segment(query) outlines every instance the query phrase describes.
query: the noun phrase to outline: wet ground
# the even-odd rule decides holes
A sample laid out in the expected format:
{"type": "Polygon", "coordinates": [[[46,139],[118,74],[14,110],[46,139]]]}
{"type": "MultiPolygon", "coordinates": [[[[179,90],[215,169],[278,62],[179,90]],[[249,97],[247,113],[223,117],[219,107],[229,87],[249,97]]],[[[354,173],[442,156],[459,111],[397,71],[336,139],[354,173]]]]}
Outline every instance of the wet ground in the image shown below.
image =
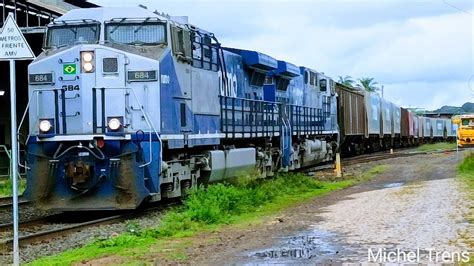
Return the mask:
{"type": "MultiPolygon", "coordinates": [[[[397,252],[396,262],[413,262],[412,254],[420,263],[441,262],[442,255],[447,259],[443,262],[462,260],[464,252],[473,253],[474,229],[466,220],[467,213],[473,208],[473,204],[468,198],[462,182],[455,178],[456,166],[464,155],[455,153],[441,153],[380,161],[353,167],[347,170],[347,174],[362,172],[378,164],[390,164],[389,169],[369,182],[319,198],[269,218],[262,224],[241,229],[223,229],[201,237],[198,244],[188,250],[189,264],[245,264],[249,265],[282,264],[317,264],[366,263],[370,260],[380,262],[383,255],[393,251],[397,252]],[[376,256],[380,250],[380,257],[376,256]]],[[[390,255],[386,255],[385,262],[390,261],[390,255]]]]}

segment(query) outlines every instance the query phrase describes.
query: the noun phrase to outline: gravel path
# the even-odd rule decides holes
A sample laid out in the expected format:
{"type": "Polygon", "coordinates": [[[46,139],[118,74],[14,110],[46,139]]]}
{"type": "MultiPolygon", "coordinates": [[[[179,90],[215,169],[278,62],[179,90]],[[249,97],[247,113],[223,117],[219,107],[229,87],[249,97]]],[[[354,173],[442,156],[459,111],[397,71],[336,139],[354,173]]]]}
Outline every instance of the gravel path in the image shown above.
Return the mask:
{"type": "MultiPolygon", "coordinates": [[[[381,183],[376,186],[369,184],[362,186],[371,186],[376,189],[353,194],[340,201],[320,209],[318,222],[310,225],[306,232],[296,236],[306,237],[305,241],[288,246],[288,239],[260,253],[256,252],[252,257],[259,257],[271,262],[288,262],[295,257],[318,263],[341,262],[369,262],[368,249],[372,249],[372,254],[376,255],[379,249],[390,251],[400,250],[402,254],[419,250],[419,262],[427,263],[441,260],[433,257],[434,252],[450,252],[456,261],[458,258],[456,252],[473,252],[467,243],[474,238],[473,226],[464,220],[470,206],[467,195],[460,180],[454,178],[456,162],[459,160],[455,153],[448,155],[431,155],[429,160],[415,160],[398,166],[383,174],[382,179],[391,176],[396,178],[392,181],[381,183]],[[285,255],[281,251],[287,251],[302,250],[302,255],[292,254],[285,255]],[[277,249],[278,258],[272,258],[270,252],[277,249]],[[430,257],[429,249],[434,249],[430,257]]],[[[402,256],[398,261],[411,262],[402,256]]],[[[375,261],[373,256],[371,262],[375,261]]]]}
{"type": "MultiPolygon", "coordinates": [[[[368,248],[376,250],[380,248],[410,250],[434,248],[439,251],[468,251],[469,248],[461,236],[467,233],[472,237],[474,232],[463,219],[463,214],[468,212],[465,193],[460,193],[462,190],[458,180],[450,178],[422,182],[399,187],[394,187],[371,191],[352,195],[352,199],[347,199],[323,209],[321,216],[325,220],[311,227],[316,230],[334,232],[338,235],[343,235],[348,250],[356,253],[346,258],[342,255],[339,259],[359,262],[368,260],[368,248]]],[[[421,262],[428,262],[428,254],[422,254],[421,262]]]]}
{"type": "Polygon", "coordinates": [[[369,182],[318,198],[267,219],[263,224],[242,229],[225,229],[210,235],[200,236],[201,244],[189,251],[190,264],[213,264],[218,265],[231,263],[252,265],[263,264],[328,264],[339,265],[344,262],[352,265],[367,264],[369,247],[376,256],[379,248],[389,251],[400,249],[400,254],[419,250],[420,263],[429,263],[428,249],[434,248],[432,255],[436,252],[449,252],[457,260],[456,252],[473,252],[474,228],[465,220],[466,215],[473,206],[462,183],[455,178],[456,166],[462,159],[463,154],[447,153],[443,154],[417,155],[413,157],[392,159],[355,166],[347,167],[347,175],[360,173],[378,164],[389,165],[389,169],[369,182]],[[206,238],[215,240],[205,242],[206,238]]]}

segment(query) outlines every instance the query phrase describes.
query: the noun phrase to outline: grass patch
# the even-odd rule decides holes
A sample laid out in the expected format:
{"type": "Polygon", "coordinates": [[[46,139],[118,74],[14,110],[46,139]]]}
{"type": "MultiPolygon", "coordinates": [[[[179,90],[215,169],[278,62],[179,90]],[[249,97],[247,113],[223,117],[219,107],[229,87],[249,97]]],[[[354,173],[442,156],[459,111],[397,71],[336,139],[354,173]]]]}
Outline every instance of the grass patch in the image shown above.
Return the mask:
{"type": "Polygon", "coordinates": [[[380,165],[369,171],[362,177],[334,182],[324,181],[319,181],[311,177],[300,174],[282,174],[273,179],[257,180],[245,177],[235,184],[220,183],[198,188],[191,191],[181,206],[167,212],[163,217],[157,227],[143,229],[137,224],[127,224],[128,232],[118,236],[99,240],[80,248],[69,250],[55,256],[40,258],[29,265],[68,265],[75,262],[113,255],[122,258],[126,258],[126,263],[130,260],[141,260],[145,254],[153,254],[154,257],[165,256],[170,260],[177,261],[187,260],[186,252],[184,247],[192,244],[192,242],[183,242],[187,237],[203,232],[219,229],[220,226],[228,224],[239,225],[257,222],[267,215],[312,198],[365,181],[386,170],[388,166],[380,165]]]}
{"type": "Polygon", "coordinates": [[[447,150],[455,149],[456,147],[456,143],[444,142],[439,142],[441,143],[425,144],[422,145],[416,148],[417,151],[426,152],[434,151],[447,150]]]}
{"type": "Polygon", "coordinates": [[[458,168],[458,172],[468,183],[470,188],[474,190],[474,183],[473,185],[474,179],[474,153],[469,153],[464,159],[461,164],[459,164],[458,168]]]}
{"type": "MultiPolygon", "coordinates": [[[[0,197],[9,197],[13,195],[13,184],[12,180],[8,179],[7,179],[3,181],[0,181],[0,197]]],[[[18,191],[19,195],[23,194],[24,191],[26,187],[26,181],[24,178],[20,178],[22,179],[19,179],[19,189],[18,191]]]]}
{"type": "MultiPolygon", "coordinates": [[[[474,207],[472,203],[474,200],[474,153],[469,153],[464,159],[458,166],[458,175],[464,182],[469,193],[471,199],[470,204],[471,204],[470,208],[470,212],[466,218],[469,223],[474,224],[474,213],[473,211],[474,207]]],[[[466,236],[466,241],[470,247],[471,250],[474,250],[474,241],[471,236],[466,236]]],[[[472,265],[472,262],[474,262],[474,255],[472,252],[470,255],[470,261],[464,265],[472,265]]]]}
{"type": "Polygon", "coordinates": [[[358,181],[368,181],[375,177],[377,175],[387,171],[390,167],[389,165],[376,165],[367,171],[357,178],[358,181]]]}

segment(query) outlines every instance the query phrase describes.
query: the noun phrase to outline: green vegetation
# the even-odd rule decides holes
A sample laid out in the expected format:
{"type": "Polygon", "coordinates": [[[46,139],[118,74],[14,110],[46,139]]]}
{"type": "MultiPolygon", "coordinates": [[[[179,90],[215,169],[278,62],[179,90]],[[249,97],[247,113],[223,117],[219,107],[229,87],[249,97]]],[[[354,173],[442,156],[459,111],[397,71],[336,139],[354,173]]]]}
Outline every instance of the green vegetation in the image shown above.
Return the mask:
{"type": "Polygon", "coordinates": [[[337,82],[355,90],[365,91],[372,92],[376,92],[380,90],[380,87],[377,86],[380,85],[376,82],[374,78],[371,78],[365,77],[357,79],[358,84],[351,76],[347,75],[343,77],[339,75],[338,80],[337,82]]]}
{"type": "Polygon", "coordinates": [[[424,144],[416,148],[418,149],[415,150],[422,152],[438,151],[443,150],[449,150],[456,149],[456,143],[444,142],[439,142],[441,143],[428,144],[424,144]]]}
{"type": "MultiPolygon", "coordinates": [[[[11,179],[7,179],[3,181],[0,181],[0,197],[7,197],[12,196],[13,190],[13,186],[12,181],[11,179]]],[[[19,183],[19,192],[20,196],[24,191],[26,186],[26,180],[22,178],[19,183]]]]}
{"type": "Polygon", "coordinates": [[[359,83],[357,86],[362,89],[369,92],[376,92],[380,90],[380,88],[376,86],[379,84],[376,82],[375,82],[374,78],[360,78],[361,79],[358,79],[359,83]]]}
{"type": "Polygon", "coordinates": [[[338,82],[348,87],[354,87],[354,84],[355,82],[351,76],[347,75],[345,77],[339,76],[338,82]]]}
{"type": "Polygon", "coordinates": [[[370,169],[362,175],[358,177],[357,178],[358,181],[368,181],[375,177],[377,175],[383,173],[389,169],[391,167],[388,165],[376,165],[370,169]]]}
{"type": "Polygon", "coordinates": [[[167,212],[162,218],[158,226],[153,228],[142,228],[136,223],[127,224],[128,232],[121,235],[98,240],[81,248],[70,250],[55,256],[42,258],[31,263],[31,265],[68,265],[75,262],[107,256],[112,256],[122,263],[140,259],[146,254],[152,254],[176,261],[187,259],[184,247],[193,243],[187,238],[200,233],[218,229],[223,226],[230,224],[244,226],[254,223],[259,223],[267,215],[273,214],[283,209],[329,192],[347,187],[362,181],[365,181],[386,170],[387,166],[379,165],[363,175],[352,179],[334,182],[324,181],[319,181],[311,177],[300,174],[283,174],[273,179],[252,179],[247,176],[240,178],[236,184],[219,183],[192,190],[181,206],[167,212]]]}
{"type": "MultiPolygon", "coordinates": [[[[461,179],[465,182],[467,189],[471,198],[470,207],[470,212],[468,215],[466,220],[470,222],[468,223],[474,224],[474,204],[473,206],[474,198],[474,153],[470,153],[463,161],[458,167],[458,174],[461,179]]],[[[466,240],[471,250],[474,250],[474,239],[471,238],[474,236],[467,236],[468,238],[466,240]]],[[[474,262],[474,253],[470,253],[470,262],[466,263],[466,265],[471,265],[470,263],[474,262]]]]}

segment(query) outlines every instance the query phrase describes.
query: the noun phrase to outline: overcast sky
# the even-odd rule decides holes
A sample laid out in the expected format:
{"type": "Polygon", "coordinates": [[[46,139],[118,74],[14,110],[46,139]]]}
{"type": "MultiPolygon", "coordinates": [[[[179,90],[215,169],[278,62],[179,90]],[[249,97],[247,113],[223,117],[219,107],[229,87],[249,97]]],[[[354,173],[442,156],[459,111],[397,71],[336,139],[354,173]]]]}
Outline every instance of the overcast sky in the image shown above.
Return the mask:
{"type": "Polygon", "coordinates": [[[189,22],[201,28],[214,33],[224,46],[228,46],[261,51],[275,58],[310,67],[330,75],[335,79],[339,76],[349,75],[355,78],[364,77],[374,77],[376,81],[385,86],[385,97],[401,106],[435,109],[443,105],[460,105],[467,101],[474,101],[474,0],[368,0],[364,1],[352,0],[313,1],[295,0],[245,0],[241,1],[221,0],[194,1],[176,0],[129,0],[90,0],[104,6],[136,6],[141,3],[151,9],[177,16],[184,15],[189,17],[189,22]]]}

